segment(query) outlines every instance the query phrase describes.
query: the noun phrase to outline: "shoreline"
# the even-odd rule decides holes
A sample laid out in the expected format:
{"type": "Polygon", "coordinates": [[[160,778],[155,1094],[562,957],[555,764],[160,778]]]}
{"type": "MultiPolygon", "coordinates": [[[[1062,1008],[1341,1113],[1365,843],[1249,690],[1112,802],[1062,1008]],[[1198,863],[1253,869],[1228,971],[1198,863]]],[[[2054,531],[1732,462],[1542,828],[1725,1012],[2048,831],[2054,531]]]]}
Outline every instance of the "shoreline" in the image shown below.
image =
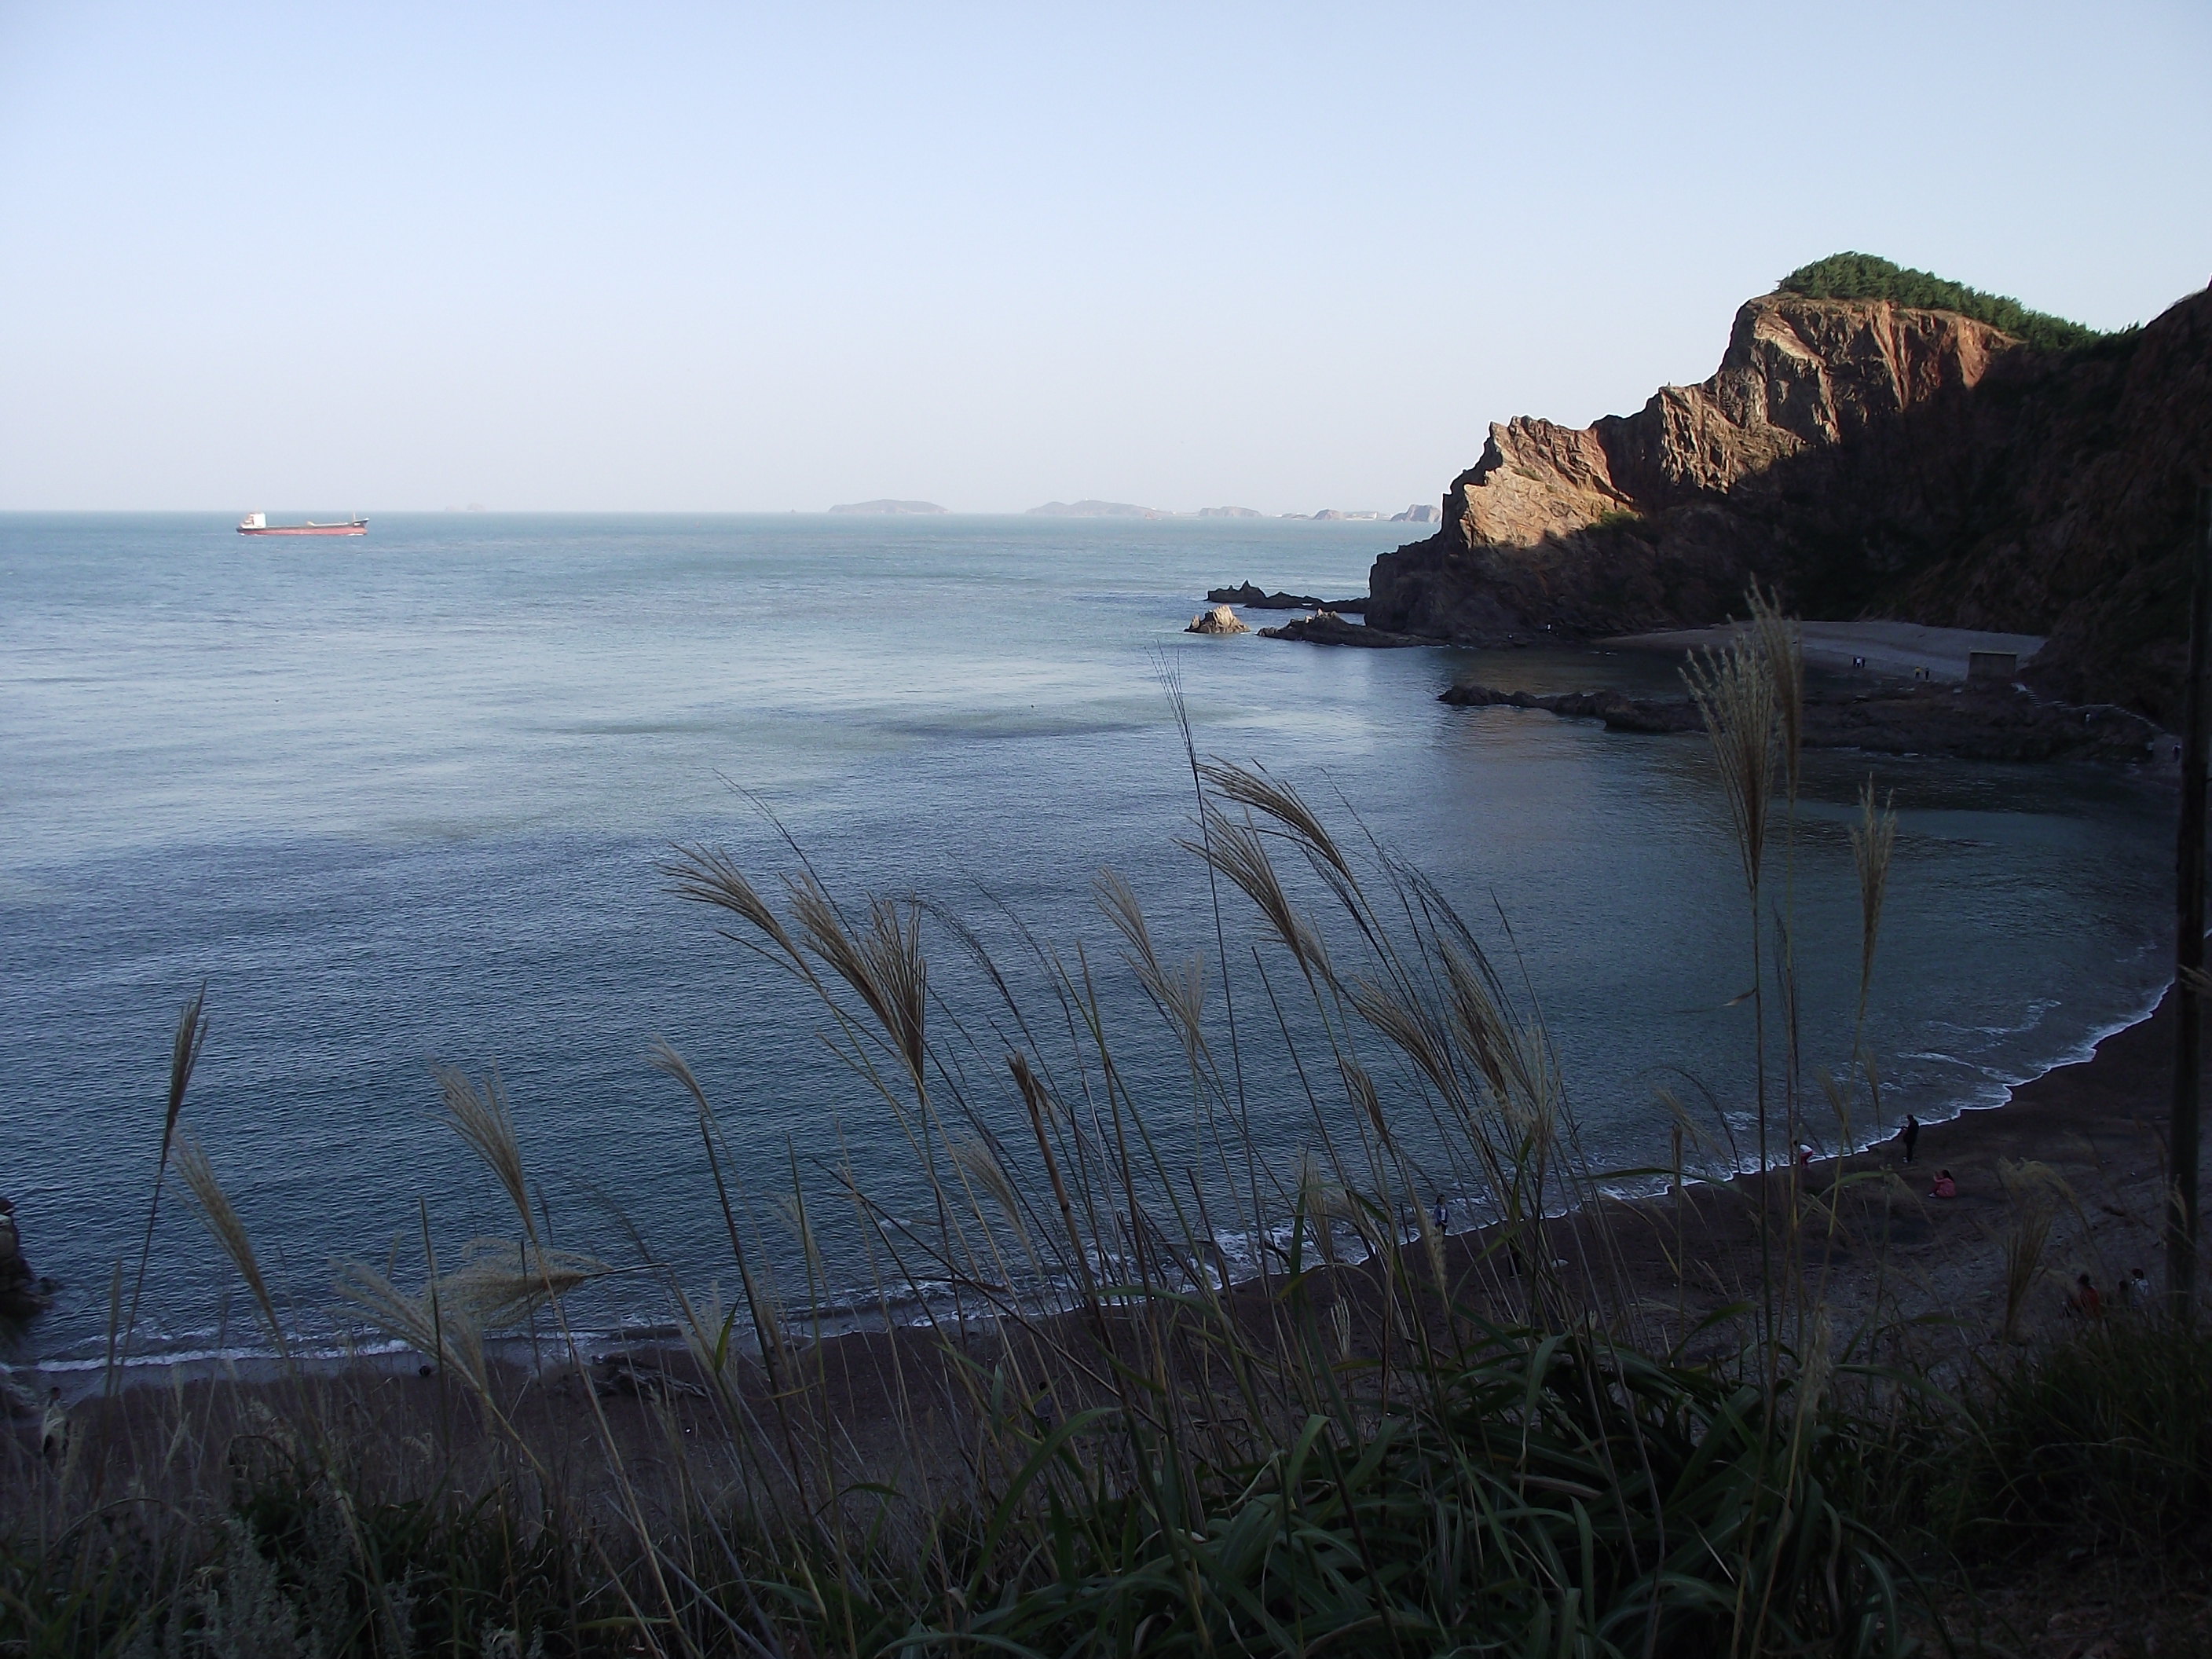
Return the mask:
{"type": "MultiPolygon", "coordinates": [[[[1889,1243],[1941,1243],[1939,1270],[1924,1287],[1960,1314],[1985,1298],[1966,1284],[1991,1240],[1966,1236],[2001,1217],[2005,1204],[1997,1161],[2033,1159],[2053,1169],[2074,1193],[2075,1214],[2053,1231],[2051,1255],[2071,1251],[2087,1264],[2106,1294],[2130,1266],[2159,1269],[2158,1211],[2164,1188],[2162,1134],[2171,1089],[2173,1017],[2171,981],[2145,1012],[2075,1044],[2072,1055],[2006,1087],[2002,1101],[1960,1104],[1949,1117],[1923,1120],[1915,1160],[1905,1164],[1893,1130],[1850,1152],[1815,1157],[1806,1171],[1806,1187],[1824,1194],[1846,1176],[1954,1170],[1960,1197],[1938,1204],[1916,1189],[1905,1194],[1920,1213],[1901,1231],[1888,1224],[1889,1243]],[[2083,1188],[2101,1189],[2093,1216],[2083,1188]]],[[[1678,1288],[1680,1250],[1652,1250],[1656,1232],[1671,1230],[1682,1245],[1698,1233],[1707,1278],[1719,1283],[1747,1236],[1710,1209],[1713,1195],[1731,1191],[1755,1208],[1759,1190],[1786,1188],[1791,1175],[1786,1158],[1764,1171],[1748,1168],[1638,1194],[1601,1194],[1547,1219],[1562,1245],[1586,1236],[1600,1217],[1638,1234],[1623,1259],[1641,1294],[1678,1288]]],[[[247,1388],[276,1383],[290,1375],[276,1354],[254,1348],[196,1349],[177,1355],[145,1355],[116,1365],[116,1396],[227,1382],[247,1388]]],[[[794,1315],[786,1328],[795,1353],[848,1356],[932,1340],[940,1326],[927,1312],[886,1325],[876,1311],[824,1314],[819,1341],[805,1334],[813,1322],[794,1315]]],[[[296,1357],[297,1372],[313,1379],[388,1379],[414,1373],[423,1361],[415,1350],[382,1338],[296,1357]]],[[[58,1386],[68,1407],[106,1396],[106,1361],[90,1357],[13,1367],[0,1375],[41,1399],[58,1386]]],[[[690,1363],[674,1328],[635,1321],[608,1330],[576,1333],[586,1355],[629,1354],[661,1364],[690,1363]]],[[[521,1376],[551,1377],[574,1369],[559,1340],[501,1335],[485,1344],[495,1364],[521,1376]]],[[[1489,1227],[1480,1224],[1444,1235],[1455,1275],[1478,1261],[1489,1227]]],[[[1265,1275],[1233,1282],[1226,1295],[1238,1304],[1267,1293],[1265,1275]]],[[[1062,1309],[1034,1315],[1040,1326],[1068,1316],[1062,1309]]],[[[970,1338],[993,1322],[969,1316],[970,1338]]],[[[2212,1048],[2207,1048],[2204,1076],[2212,1086],[2212,1048]]],[[[1348,1262],[1340,1271],[1358,1276],[1365,1264],[1348,1262]]]]}
{"type": "MultiPolygon", "coordinates": [[[[1846,1156],[1814,1160],[1804,1182],[1838,1218],[1859,1231],[1832,1254],[1830,1311],[1876,1314],[1885,1298],[1895,1315],[1942,1316],[1971,1351],[2000,1341],[2004,1309],[2003,1231],[2014,1212],[1999,1166],[2037,1163],[2063,1184],[2047,1248],[2021,1310],[2017,1338],[2025,1340],[2072,1317],[2065,1293],[2079,1273],[2088,1273],[2109,1313],[2118,1310],[2118,1285],[2131,1267],[2142,1267],[2154,1286],[2162,1286],[2166,1127],[2171,1105],[2176,1019],[2170,981],[2148,1014],[2099,1037],[2087,1054],[2009,1087],[2004,1101],[1924,1123],[1911,1164],[1893,1137],[1846,1156]],[[1856,1283],[1869,1243],[1887,1247],[1880,1267],[1893,1281],[1883,1286],[1856,1283]],[[1959,1195],[1939,1200],[1927,1188],[1940,1170],[1954,1175],[1959,1195]],[[1836,1200],[1845,1180],[1873,1175],[1876,1182],[1856,1181],[1836,1200]]],[[[1749,1194],[1787,1185],[1790,1172],[1781,1169],[1729,1183],[1749,1194]]],[[[2212,1084],[2212,1054],[2206,1055],[2200,1075],[2212,1084]]]]}

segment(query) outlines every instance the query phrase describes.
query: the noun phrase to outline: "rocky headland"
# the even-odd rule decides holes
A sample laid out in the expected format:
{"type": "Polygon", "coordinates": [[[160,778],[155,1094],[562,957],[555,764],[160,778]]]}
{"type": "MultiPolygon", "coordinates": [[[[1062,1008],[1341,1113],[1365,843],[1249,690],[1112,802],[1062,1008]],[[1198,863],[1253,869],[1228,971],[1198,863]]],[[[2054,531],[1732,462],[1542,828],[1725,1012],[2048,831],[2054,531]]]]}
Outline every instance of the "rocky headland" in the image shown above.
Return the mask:
{"type": "Polygon", "coordinates": [[[1480,458],[1451,483],[1437,534],[1378,558],[1370,580],[1370,625],[1430,641],[1480,646],[1569,641],[1711,624],[1742,611],[1748,583],[1770,584],[1788,611],[1808,617],[1879,617],[1933,625],[2049,635],[2027,676],[2045,694],[2070,704],[2119,703],[2167,725],[2178,720],[2189,574],[2185,548],[2198,483],[2212,477],[2212,291],[2189,295],[2142,328],[2053,348],[2048,331],[2012,331],[1961,312],[1878,298],[1833,299],[1784,289],[1741,307],[1717,371],[1698,386],[1662,387],[1638,412],[1573,429],[1528,416],[1492,425],[1480,458]]]}

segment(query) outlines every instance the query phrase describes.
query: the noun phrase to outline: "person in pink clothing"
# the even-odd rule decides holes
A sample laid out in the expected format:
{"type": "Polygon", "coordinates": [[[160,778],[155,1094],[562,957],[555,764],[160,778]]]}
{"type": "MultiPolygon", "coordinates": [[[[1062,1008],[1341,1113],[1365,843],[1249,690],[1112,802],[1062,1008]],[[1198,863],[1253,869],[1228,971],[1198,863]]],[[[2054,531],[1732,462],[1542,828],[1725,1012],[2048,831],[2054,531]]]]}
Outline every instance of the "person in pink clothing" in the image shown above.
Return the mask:
{"type": "Polygon", "coordinates": [[[1932,1186],[1930,1195],[1935,1198],[1943,1200],[1955,1199],[1958,1194],[1957,1183],[1951,1172],[1946,1169],[1939,1171],[1932,1186]]]}
{"type": "Polygon", "coordinates": [[[2102,1312],[2101,1297],[2088,1273],[2085,1271],[2078,1275],[2075,1288],[2069,1294],[2069,1310],[2081,1318],[2093,1321],[2100,1317],[2102,1312]]]}

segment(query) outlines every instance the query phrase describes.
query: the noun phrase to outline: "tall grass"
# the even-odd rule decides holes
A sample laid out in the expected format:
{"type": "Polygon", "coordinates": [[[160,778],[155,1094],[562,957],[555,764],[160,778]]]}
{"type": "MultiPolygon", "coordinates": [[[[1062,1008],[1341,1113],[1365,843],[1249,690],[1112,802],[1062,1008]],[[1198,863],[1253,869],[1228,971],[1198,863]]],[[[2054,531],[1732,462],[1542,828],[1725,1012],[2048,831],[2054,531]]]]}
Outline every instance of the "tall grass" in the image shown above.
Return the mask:
{"type": "MultiPolygon", "coordinates": [[[[447,1121],[508,1201],[514,1236],[437,1250],[424,1207],[419,1289],[395,1263],[347,1265],[340,1286],[371,1327],[422,1355],[426,1377],[297,1366],[243,1220],[178,1119],[198,1036],[172,1078],[175,1164],[287,1364],[279,1386],[143,1392],[88,1415],[58,1462],[15,1443],[0,1504],[0,1654],[1901,1654],[1911,1647],[1915,1590],[1899,1504],[1978,1515],[2008,1430],[2057,1405],[2055,1384],[1989,1418],[1984,1461],[1935,1482],[1927,1450],[1959,1431],[1927,1389],[1863,1363],[1876,1333],[1832,1328],[1797,1241],[1812,1202],[1789,1176],[1778,1251],[1766,1180],[1753,1182],[1761,1284],[1654,1299],[1628,1259],[1632,1218],[1587,1157],[1544,1024],[1443,892],[1356,823],[1343,830],[1267,771],[1202,759],[1191,745],[1194,857],[1256,921],[1256,937],[1183,957],[1164,950],[1129,884],[1108,872],[1097,889],[1118,960],[1022,935],[1012,963],[942,908],[908,898],[841,899],[809,865],[767,889],[717,848],[678,848],[667,879],[812,1001],[826,1048],[895,1125],[927,1201],[893,1204],[848,1159],[831,1167],[832,1196],[859,1220],[883,1328],[842,1343],[826,1335],[819,1193],[739,1161],[707,1088],[672,1048],[653,1055],[694,1117],[739,1296],[647,1259],[681,1331],[682,1352],[595,1364],[568,1303],[611,1267],[553,1247],[532,1200],[524,1129],[497,1079],[438,1074],[447,1121]],[[1264,1041],[1286,1059],[1310,1142],[1296,1160],[1271,1157],[1251,1109],[1247,1051],[1264,1041]],[[547,1327],[550,1352],[526,1372],[491,1358],[500,1331],[547,1327]],[[1158,1027],[1121,1030],[1101,979],[1126,970],[1158,1027]],[[1480,1225],[1446,1237],[1426,1200],[1447,1189],[1480,1225]],[[1177,1074],[1167,1101],[1132,1079],[1139,1049],[1177,1074]],[[932,975],[929,945],[940,938],[967,972],[932,975]],[[1257,1251],[1241,1278],[1222,1242],[1239,1236],[1257,1251]],[[983,987],[981,1006],[947,1000],[955,979],[983,987]]],[[[1795,634],[1768,605],[1752,638],[1695,668],[1752,919],[1759,1167],[1768,1164],[1768,994],[1780,1011],[1784,1127],[1799,1129],[1793,950],[1785,916],[1770,956],[1769,841],[1790,835],[1798,781],[1795,634]]],[[[1862,1016],[1894,827],[1868,795],[1860,831],[1862,1016]]],[[[1672,1182],[1710,1132],[1680,1109],[1672,1182]]],[[[1851,1091],[1838,1087],[1838,1137],[1849,1140],[1851,1091]]]]}
{"type": "Polygon", "coordinates": [[[2014,1364],[1987,1367],[1975,1379],[1968,1431],[1947,1443],[1930,1484],[1929,1504],[1948,1538],[1972,1559],[2003,1560],[2033,1554],[2058,1535],[2076,1549],[2124,1553],[2154,1564],[2169,1549],[2201,1550],[2203,1528],[2212,1512],[2212,1331],[2152,1317],[2118,1317],[2080,1325],[2056,1342],[2036,1346],[2014,1364]]]}

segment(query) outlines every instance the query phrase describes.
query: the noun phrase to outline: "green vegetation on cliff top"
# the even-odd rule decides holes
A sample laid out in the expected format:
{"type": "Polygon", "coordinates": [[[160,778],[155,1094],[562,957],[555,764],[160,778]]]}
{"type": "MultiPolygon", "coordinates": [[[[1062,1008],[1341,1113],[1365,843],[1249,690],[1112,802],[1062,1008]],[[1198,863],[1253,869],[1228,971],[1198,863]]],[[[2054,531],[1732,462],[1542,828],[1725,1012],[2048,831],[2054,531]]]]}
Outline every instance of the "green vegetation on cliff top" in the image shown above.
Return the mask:
{"type": "Polygon", "coordinates": [[[2010,297],[1991,295],[1922,270],[1901,267],[1886,258],[1846,251],[1802,266],[1781,280],[1778,289],[1812,298],[1844,300],[1880,299],[1910,307],[1952,311],[1992,325],[2036,349],[2052,351],[2069,349],[2103,337],[2100,331],[2056,316],[2031,310],[2010,297]]]}

